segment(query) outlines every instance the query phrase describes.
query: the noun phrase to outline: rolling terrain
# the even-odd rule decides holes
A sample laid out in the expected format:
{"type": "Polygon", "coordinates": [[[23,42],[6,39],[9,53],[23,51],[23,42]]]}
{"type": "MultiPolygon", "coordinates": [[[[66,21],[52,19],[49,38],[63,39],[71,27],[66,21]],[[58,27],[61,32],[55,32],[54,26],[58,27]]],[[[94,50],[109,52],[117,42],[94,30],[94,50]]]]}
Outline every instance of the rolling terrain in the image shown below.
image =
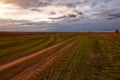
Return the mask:
{"type": "Polygon", "coordinates": [[[118,33],[0,33],[0,80],[120,80],[120,34],[118,33]]]}

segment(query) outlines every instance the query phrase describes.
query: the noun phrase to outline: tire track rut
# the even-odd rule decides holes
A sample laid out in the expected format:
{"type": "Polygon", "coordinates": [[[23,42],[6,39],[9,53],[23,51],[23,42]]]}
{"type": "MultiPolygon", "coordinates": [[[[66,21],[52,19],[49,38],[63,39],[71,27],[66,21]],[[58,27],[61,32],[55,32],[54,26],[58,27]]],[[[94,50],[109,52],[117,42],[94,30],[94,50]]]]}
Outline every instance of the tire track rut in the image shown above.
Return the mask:
{"type": "Polygon", "coordinates": [[[69,40],[65,40],[65,41],[59,43],[47,48],[32,54],[25,56],[10,62],[2,65],[0,65],[0,71],[2,71],[17,64],[18,64],[27,60],[31,60],[30,59],[35,57],[47,51],[55,48],[63,44],[69,40]]]}
{"type": "MultiPolygon", "coordinates": [[[[66,52],[64,51],[66,51],[75,44],[78,40],[77,38],[76,40],[75,40],[71,43],[64,47],[60,49],[51,55],[47,58],[32,66],[27,68],[23,71],[17,75],[15,76],[11,79],[9,80],[28,80],[35,76],[37,74],[41,72],[47,68],[51,65],[52,65],[52,62],[53,64],[56,60],[57,59],[63,54],[66,52]]],[[[64,43],[63,41],[62,45],[64,43]]],[[[53,49],[52,47],[51,49],[53,49]]]]}

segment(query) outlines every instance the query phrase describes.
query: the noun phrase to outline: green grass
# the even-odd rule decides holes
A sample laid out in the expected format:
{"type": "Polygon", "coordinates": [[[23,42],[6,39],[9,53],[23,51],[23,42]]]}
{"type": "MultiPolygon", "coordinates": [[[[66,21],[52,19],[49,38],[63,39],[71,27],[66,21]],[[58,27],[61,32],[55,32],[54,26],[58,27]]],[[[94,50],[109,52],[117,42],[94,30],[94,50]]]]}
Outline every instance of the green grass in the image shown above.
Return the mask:
{"type": "Polygon", "coordinates": [[[94,56],[96,57],[91,60],[91,65],[92,63],[91,67],[95,70],[93,74],[92,72],[92,74],[96,75],[96,79],[109,80],[119,80],[120,78],[119,74],[120,76],[120,36],[98,36],[97,38],[99,46],[99,51],[95,52],[98,53],[94,56]]]}
{"type": "Polygon", "coordinates": [[[106,36],[99,36],[99,34],[95,35],[86,34],[82,34],[81,36],[80,34],[80,41],[75,45],[66,53],[51,66],[47,69],[40,73],[36,75],[36,78],[32,78],[31,80],[119,80],[120,78],[120,43],[120,37],[118,36],[113,36],[113,37],[108,35],[106,36]]]}
{"type": "Polygon", "coordinates": [[[32,53],[37,51],[48,47],[55,44],[65,40],[66,39],[67,39],[72,36],[68,36],[68,38],[67,38],[66,38],[66,34],[65,36],[61,36],[58,34],[47,34],[49,35],[40,36],[42,35],[38,36],[33,36],[35,35],[31,36],[25,36],[27,37],[23,36],[18,36],[20,37],[16,36],[12,37],[14,36],[12,36],[8,38],[7,37],[0,39],[5,41],[3,42],[1,42],[0,45],[0,58],[1,56],[0,60],[0,64],[2,64],[13,60],[18,58],[32,53]]]}
{"type": "Polygon", "coordinates": [[[55,48],[40,55],[35,58],[32,59],[19,64],[14,66],[7,70],[3,72],[2,71],[3,80],[8,80],[14,76],[14,75],[19,73],[25,69],[38,63],[53,54],[60,49],[69,44],[76,39],[80,38],[80,40],[73,46],[57,59],[55,60],[53,64],[49,66],[43,71],[36,74],[31,80],[120,80],[120,36],[115,34],[111,34],[113,35],[106,33],[107,34],[100,33],[102,34],[93,33],[87,34],[89,33],[77,33],[73,34],[52,34],[32,36],[17,36],[5,37],[1,39],[0,40],[0,63],[2,64],[16,59],[23,56],[28,55],[39,50],[43,49],[63,41],[72,38],[70,37],[74,37],[73,39],[60,46],[55,48]]]}
{"type": "Polygon", "coordinates": [[[80,64],[84,61],[82,60],[86,58],[83,58],[87,55],[85,53],[89,50],[86,50],[86,47],[88,47],[89,41],[87,37],[86,36],[82,36],[81,38],[80,36],[80,41],[75,45],[64,55],[54,64],[49,68],[43,72],[39,75],[38,76],[35,80],[77,80],[77,79],[79,80],[79,71],[78,73],[79,67],[77,67],[81,65],[80,64]]]}
{"type": "MultiPolygon", "coordinates": [[[[41,61],[45,59],[51,55],[52,55],[57,51],[70,43],[77,38],[75,37],[71,38],[70,40],[63,44],[51,50],[47,51],[44,53],[43,53],[40,55],[36,57],[26,61],[14,66],[9,68],[10,69],[3,70],[5,71],[0,72],[0,75],[2,75],[2,80],[9,80],[10,79],[15,75],[19,73],[27,68],[31,66],[36,65],[37,62],[38,64],[40,60],[41,61]]],[[[50,41],[53,41],[54,39],[55,38],[51,38],[50,41]]],[[[62,40],[65,40],[63,38],[62,36],[62,40]]],[[[50,42],[45,42],[48,43],[50,42]]]]}

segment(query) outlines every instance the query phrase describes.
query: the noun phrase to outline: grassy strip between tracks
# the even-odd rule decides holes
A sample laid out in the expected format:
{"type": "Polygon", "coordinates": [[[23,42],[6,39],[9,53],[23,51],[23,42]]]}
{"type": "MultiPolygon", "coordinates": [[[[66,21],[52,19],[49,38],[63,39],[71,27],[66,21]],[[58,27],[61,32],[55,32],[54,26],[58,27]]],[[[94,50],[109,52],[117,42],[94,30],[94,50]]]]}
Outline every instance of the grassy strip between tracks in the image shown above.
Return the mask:
{"type": "Polygon", "coordinates": [[[54,64],[46,70],[41,73],[42,74],[36,75],[36,78],[30,80],[65,80],[63,79],[70,80],[74,80],[72,79],[77,80],[75,79],[79,77],[77,77],[79,72],[78,73],[79,68],[78,65],[80,65],[80,64],[84,58],[86,54],[83,54],[89,50],[85,50],[88,46],[87,42],[88,43],[90,42],[88,38],[85,36],[81,36],[80,39],[81,40],[68,51],[58,60],[57,60],[55,64],[54,64]]]}

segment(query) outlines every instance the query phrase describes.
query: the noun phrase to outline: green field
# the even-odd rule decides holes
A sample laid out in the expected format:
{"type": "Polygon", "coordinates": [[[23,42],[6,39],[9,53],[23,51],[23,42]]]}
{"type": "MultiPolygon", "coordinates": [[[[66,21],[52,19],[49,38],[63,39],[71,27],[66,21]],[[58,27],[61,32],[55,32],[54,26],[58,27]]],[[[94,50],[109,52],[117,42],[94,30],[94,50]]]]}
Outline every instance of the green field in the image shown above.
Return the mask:
{"type": "Polygon", "coordinates": [[[52,33],[36,34],[32,33],[32,35],[26,34],[21,34],[21,36],[19,32],[19,35],[15,35],[11,34],[11,35],[0,36],[0,80],[120,80],[120,34],[118,33],[52,33]],[[46,50],[40,53],[39,51],[43,51],[41,50],[46,50]],[[39,54],[35,57],[34,54],[39,54]],[[34,56],[32,57],[28,58],[30,57],[28,56],[34,56]],[[3,68],[7,66],[9,67],[5,68],[3,68]],[[49,48],[51,49],[46,49],[49,48]],[[11,64],[14,63],[16,64],[11,64]]]}

